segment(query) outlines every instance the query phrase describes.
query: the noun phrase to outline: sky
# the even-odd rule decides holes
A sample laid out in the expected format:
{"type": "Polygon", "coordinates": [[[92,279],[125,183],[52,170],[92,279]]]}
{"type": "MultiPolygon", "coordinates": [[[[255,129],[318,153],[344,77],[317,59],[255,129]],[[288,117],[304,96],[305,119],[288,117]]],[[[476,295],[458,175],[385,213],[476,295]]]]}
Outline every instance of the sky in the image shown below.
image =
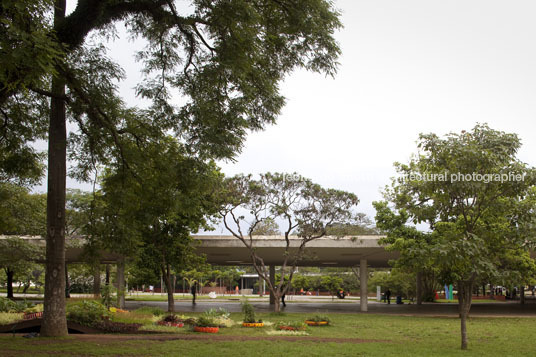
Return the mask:
{"type": "MultiPolygon", "coordinates": [[[[361,199],[357,211],[374,217],[373,201],[382,199],[381,190],[395,174],[393,163],[408,161],[416,146],[419,133],[435,133],[439,135],[471,129],[476,123],[488,123],[491,128],[518,134],[524,144],[517,157],[532,166],[536,166],[536,72],[536,2],[516,0],[503,1],[485,0],[341,0],[333,2],[340,11],[344,28],[335,34],[342,50],[338,74],[333,78],[300,70],[287,77],[281,86],[281,91],[288,101],[276,124],[261,132],[250,134],[242,152],[234,162],[219,162],[225,174],[277,172],[296,172],[324,186],[353,192],[361,199]]],[[[139,80],[139,67],[131,57],[138,44],[124,41],[112,45],[110,54],[127,70],[128,79],[121,86],[121,92],[130,105],[137,104],[132,89],[139,80]]],[[[80,187],[78,183],[69,180],[68,187],[80,187]]]]}

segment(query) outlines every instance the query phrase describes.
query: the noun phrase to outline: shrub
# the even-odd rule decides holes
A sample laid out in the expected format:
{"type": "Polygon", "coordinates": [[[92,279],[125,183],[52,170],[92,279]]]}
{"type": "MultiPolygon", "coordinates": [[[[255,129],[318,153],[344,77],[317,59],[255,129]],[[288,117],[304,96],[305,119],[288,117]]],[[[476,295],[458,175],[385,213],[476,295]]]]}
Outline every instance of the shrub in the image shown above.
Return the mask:
{"type": "Polygon", "coordinates": [[[164,322],[173,323],[178,323],[183,321],[177,316],[173,314],[169,314],[162,318],[163,323],[164,322]]]}
{"type": "Polygon", "coordinates": [[[16,313],[0,312],[0,325],[5,325],[17,322],[23,319],[23,314],[21,313],[16,313]]]}
{"type": "Polygon", "coordinates": [[[114,289],[112,285],[104,285],[101,289],[101,301],[103,305],[107,308],[109,308],[115,305],[113,298],[114,289]]]}
{"type": "Polygon", "coordinates": [[[217,323],[215,322],[213,318],[203,315],[199,316],[196,321],[195,326],[200,327],[219,327],[217,323]]]}
{"type": "Polygon", "coordinates": [[[33,306],[34,305],[30,302],[25,301],[14,301],[10,299],[2,297],[0,297],[0,312],[6,312],[17,313],[24,312],[24,310],[33,306]]]}
{"type": "Polygon", "coordinates": [[[67,318],[72,321],[78,323],[82,325],[90,326],[94,326],[96,323],[105,319],[109,319],[110,315],[111,315],[107,308],[102,304],[96,301],[92,300],[84,300],[67,306],[67,318]]]}
{"type": "Polygon", "coordinates": [[[254,308],[249,302],[246,298],[245,300],[243,300],[241,304],[242,308],[242,312],[244,313],[244,317],[243,322],[249,323],[262,322],[262,320],[260,320],[256,321],[254,308]]]}
{"type": "Polygon", "coordinates": [[[305,323],[301,322],[279,322],[275,324],[275,329],[278,330],[295,330],[297,331],[306,330],[307,326],[305,323]]]}
{"type": "Polygon", "coordinates": [[[331,322],[329,318],[325,315],[315,315],[315,316],[307,318],[306,320],[310,321],[317,322],[325,321],[329,323],[331,322]]]}
{"type": "Polygon", "coordinates": [[[204,312],[206,313],[203,313],[207,316],[215,318],[219,318],[228,319],[230,318],[230,313],[229,311],[221,307],[217,309],[212,308],[204,312]]]}
{"type": "Polygon", "coordinates": [[[43,312],[44,310],[44,305],[42,304],[38,304],[32,307],[29,307],[24,310],[25,313],[32,313],[43,312]]]}

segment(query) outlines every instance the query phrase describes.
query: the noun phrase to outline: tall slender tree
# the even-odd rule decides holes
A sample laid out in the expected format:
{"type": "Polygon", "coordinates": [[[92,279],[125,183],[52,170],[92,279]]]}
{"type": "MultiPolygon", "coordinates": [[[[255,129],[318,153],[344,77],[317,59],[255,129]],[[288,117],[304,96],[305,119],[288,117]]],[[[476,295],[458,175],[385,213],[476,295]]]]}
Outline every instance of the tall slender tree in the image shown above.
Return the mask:
{"type": "Polygon", "coordinates": [[[129,166],[123,155],[123,140],[151,134],[155,131],[176,134],[191,152],[203,157],[230,158],[239,150],[248,131],[262,129],[267,124],[274,123],[285,101],[279,93],[278,83],[294,69],[299,67],[334,75],[339,48],[333,38],[334,31],[341,26],[337,12],[329,0],[296,0],[274,1],[220,0],[216,1],[192,0],[187,3],[170,0],[79,0],[72,13],[66,14],[66,0],[5,0],[0,6],[1,73],[0,78],[0,109],[8,128],[14,132],[20,128],[31,128],[35,121],[48,133],[48,215],[44,316],[42,336],[59,336],[67,334],[64,297],[65,193],[67,138],[67,120],[79,127],[71,135],[70,156],[80,164],[73,174],[84,180],[99,161],[107,161],[112,155],[120,159],[126,170],[129,166]],[[125,24],[129,36],[145,39],[146,47],[138,51],[138,59],[142,62],[145,78],[137,87],[138,95],[151,101],[152,105],[146,109],[128,108],[117,94],[117,82],[124,79],[124,71],[107,57],[102,41],[116,38],[115,25],[125,24]],[[39,103],[48,115],[48,121],[38,113],[39,103]],[[177,100],[172,93],[180,93],[183,99],[177,100]]]}

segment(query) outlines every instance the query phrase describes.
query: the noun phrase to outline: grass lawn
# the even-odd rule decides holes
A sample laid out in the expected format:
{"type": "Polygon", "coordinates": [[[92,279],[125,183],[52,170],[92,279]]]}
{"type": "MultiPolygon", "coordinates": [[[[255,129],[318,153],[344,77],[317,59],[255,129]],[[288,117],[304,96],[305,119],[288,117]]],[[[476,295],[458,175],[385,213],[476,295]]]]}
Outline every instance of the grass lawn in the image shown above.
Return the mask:
{"type": "MultiPolygon", "coordinates": [[[[53,354],[58,356],[122,355],[136,356],[155,355],[192,356],[238,356],[242,355],[273,356],[383,356],[391,355],[404,356],[457,356],[508,355],[536,356],[536,345],[535,341],[536,319],[530,318],[471,318],[468,323],[469,351],[460,351],[459,320],[455,318],[412,317],[365,314],[328,314],[333,326],[307,328],[309,336],[283,337],[268,335],[269,327],[259,328],[243,328],[239,325],[221,329],[217,335],[192,333],[188,328],[177,329],[174,339],[151,336],[138,336],[130,340],[128,335],[98,336],[71,336],[62,339],[48,338],[25,339],[19,336],[0,335],[0,347],[3,356],[20,355],[36,356],[53,354]]],[[[257,317],[267,321],[303,321],[306,317],[315,314],[286,314],[277,316],[258,313],[257,317]]],[[[232,319],[238,322],[242,320],[242,313],[231,314],[232,319]]]]}

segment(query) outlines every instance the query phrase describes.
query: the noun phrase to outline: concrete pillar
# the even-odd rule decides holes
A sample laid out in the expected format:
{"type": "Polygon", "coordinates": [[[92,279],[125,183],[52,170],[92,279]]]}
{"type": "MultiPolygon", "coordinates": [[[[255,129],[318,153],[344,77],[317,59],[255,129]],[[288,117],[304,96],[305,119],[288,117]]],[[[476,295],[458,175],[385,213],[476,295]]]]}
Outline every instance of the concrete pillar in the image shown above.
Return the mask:
{"type": "Polygon", "coordinates": [[[259,295],[261,298],[264,294],[264,287],[263,282],[264,284],[264,278],[263,280],[260,276],[259,278],[258,285],[258,289],[259,295]]]}
{"type": "Polygon", "coordinates": [[[361,312],[367,312],[368,310],[368,277],[367,260],[365,259],[361,259],[360,262],[360,308],[361,312]]]}
{"type": "Polygon", "coordinates": [[[422,272],[417,272],[416,277],[416,303],[417,305],[421,305],[423,300],[422,276],[422,272]]]}
{"type": "MultiPolygon", "coordinates": [[[[269,277],[271,285],[274,286],[275,284],[275,267],[274,265],[270,265],[269,268],[269,277]]],[[[269,304],[271,305],[275,305],[275,297],[270,289],[270,293],[269,304]]]]}
{"type": "Polygon", "coordinates": [[[117,263],[117,273],[116,277],[117,281],[117,304],[120,309],[124,309],[125,305],[125,278],[124,271],[125,265],[124,258],[120,258],[117,263]]]}
{"type": "Polygon", "coordinates": [[[95,298],[100,298],[101,282],[101,277],[100,264],[96,264],[94,268],[93,275],[93,294],[95,298]]]}

